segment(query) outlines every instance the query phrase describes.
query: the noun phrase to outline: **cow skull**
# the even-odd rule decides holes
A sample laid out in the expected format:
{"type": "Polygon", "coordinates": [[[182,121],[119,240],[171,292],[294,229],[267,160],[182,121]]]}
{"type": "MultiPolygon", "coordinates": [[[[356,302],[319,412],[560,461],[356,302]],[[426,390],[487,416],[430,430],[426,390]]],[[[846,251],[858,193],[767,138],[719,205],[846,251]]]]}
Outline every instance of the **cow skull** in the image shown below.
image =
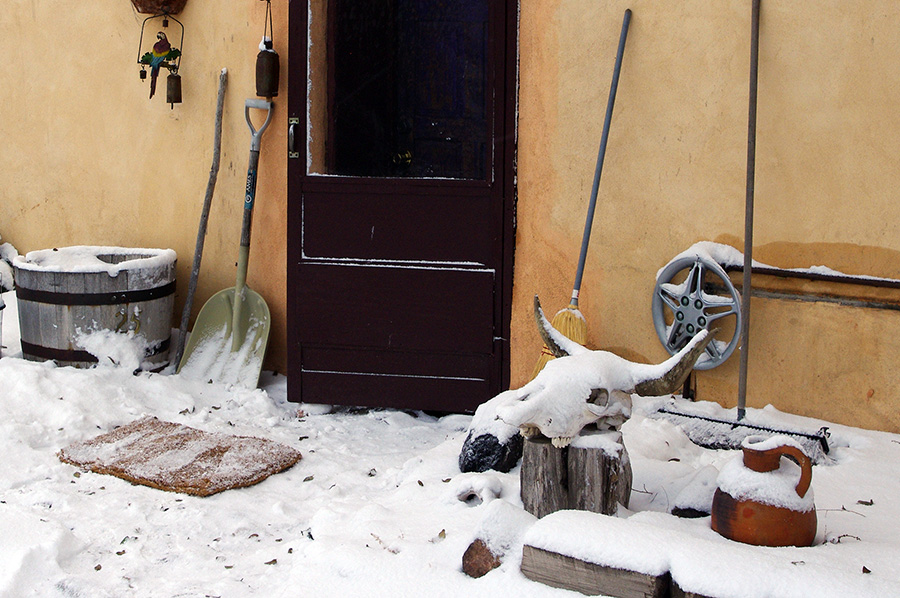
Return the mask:
{"type": "Polygon", "coordinates": [[[518,426],[523,436],[530,437],[540,433],[550,438],[555,447],[566,447],[587,424],[595,423],[602,428],[618,429],[631,414],[631,395],[656,396],[668,394],[680,388],[716,332],[701,330],[684,348],[669,359],[657,365],[634,363],[607,351],[592,351],[568,339],[552,326],[543,313],[536,295],[534,301],[535,319],[544,342],[557,358],[549,362],[533,380],[517,391],[517,399],[498,408],[498,417],[508,424],[518,426]]]}

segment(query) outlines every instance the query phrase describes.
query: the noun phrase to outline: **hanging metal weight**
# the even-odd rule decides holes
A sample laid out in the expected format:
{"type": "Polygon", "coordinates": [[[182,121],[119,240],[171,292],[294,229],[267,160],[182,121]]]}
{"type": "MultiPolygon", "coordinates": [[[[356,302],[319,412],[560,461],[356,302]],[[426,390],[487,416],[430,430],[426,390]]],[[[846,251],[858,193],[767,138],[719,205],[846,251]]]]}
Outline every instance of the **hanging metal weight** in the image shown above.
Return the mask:
{"type": "Polygon", "coordinates": [[[673,355],[702,329],[722,328],[721,334],[707,346],[706,355],[700,357],[694,368],[700,370],[712,369],[728,359],[740,343],[741,317],[741,297],[724,270],[719,264],[700,255],[677,258],[669,263],[659,274],[654,288],[651,307],[653,321],[658,337],[667,351],[673,355]],[[724,292],[715,292],[710,288],[713,283],[724,292]],[[723,340],[733,328],[733,334],[727,342],[723,340]],[[686,276],[681,275],[686,270],[686,276]]]}
{"type": "Polygon", "coordinates": [[[268,98],[276,97],[278,95],[279,79],[279,56],[272,48],[272,42],[267,40],[265,44],[266,49],[259,52],[257,57],[256,68],[256,88],[258,96],[268,98]]]}

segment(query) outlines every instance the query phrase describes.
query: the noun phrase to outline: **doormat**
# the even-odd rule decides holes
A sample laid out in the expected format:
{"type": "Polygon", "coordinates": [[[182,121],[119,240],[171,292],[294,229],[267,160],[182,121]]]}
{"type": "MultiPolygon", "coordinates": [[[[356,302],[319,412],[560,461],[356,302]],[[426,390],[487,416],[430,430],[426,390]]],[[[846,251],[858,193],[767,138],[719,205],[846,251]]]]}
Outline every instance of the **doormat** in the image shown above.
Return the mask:
{"type": "Polygon", "coordinates": [[[265,439],[207,432],[148,416],[87,441],[75,443],[59,451],[57,456],[62,461],[96,473],[113,475],[131,482],[163,490],[199,496],[208,496],[225,490],[253,485],[274,474],[289,468],[301,459],[301,454],[288,446],[265,439]]]}

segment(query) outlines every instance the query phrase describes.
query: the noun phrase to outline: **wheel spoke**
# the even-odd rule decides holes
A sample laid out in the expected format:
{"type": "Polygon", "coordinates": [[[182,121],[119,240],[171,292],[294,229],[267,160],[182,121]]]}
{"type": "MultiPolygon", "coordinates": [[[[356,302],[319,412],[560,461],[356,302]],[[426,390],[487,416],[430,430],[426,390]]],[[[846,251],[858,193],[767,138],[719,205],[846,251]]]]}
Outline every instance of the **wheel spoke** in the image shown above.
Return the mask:
{"type": "Polygon", "coordinates": [[[735,305],[732,305],[727,311],[715,312],[706,314],[707,319],[710,324],[715,321],[724,317],[737,314],[737,310],[735,305]]]}
{"type": "Polygon", "coordinates": [[[667,342],[667,346],[673,348],[677,348],[682,336],[681,329],[682,328],[680,324],[676,322],[670,327],[667,342]]]}
{"type": "Polygon", "coordinates": [[[693,297],[701,295],[705,268],[702,261],[697,260],[692,267],[685,282],[686,286],[685,295],[693,297]]]}
{"type": "Polygon", "coordinates": [[[668,307],[674,311],[678,308],[680,299],[682,295],[680,285],[664,284],[659,287],[658,295],[668,307]]]}
{"type": "Polygon", "coordinates": [[[717,295],[704,292],[699,295],[705,309],[710,308],[733,307],[737,305],[738,301],[730,295],[717,295]]]}

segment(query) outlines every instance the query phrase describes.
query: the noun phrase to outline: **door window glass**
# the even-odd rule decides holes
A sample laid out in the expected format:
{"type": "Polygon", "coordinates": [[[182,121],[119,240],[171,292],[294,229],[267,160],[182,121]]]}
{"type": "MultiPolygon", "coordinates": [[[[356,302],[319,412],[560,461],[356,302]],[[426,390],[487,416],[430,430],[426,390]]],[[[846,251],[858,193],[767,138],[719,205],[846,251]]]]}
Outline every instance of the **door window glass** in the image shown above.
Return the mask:
{"type": "Polygon", "coordinates": [[[308,172],[318,174],[373,177],[426,177],[485,180],[490,158],[490,130],[486,115],[488,111],[488,0],[330,0],[310,3],[308,172]]]}

